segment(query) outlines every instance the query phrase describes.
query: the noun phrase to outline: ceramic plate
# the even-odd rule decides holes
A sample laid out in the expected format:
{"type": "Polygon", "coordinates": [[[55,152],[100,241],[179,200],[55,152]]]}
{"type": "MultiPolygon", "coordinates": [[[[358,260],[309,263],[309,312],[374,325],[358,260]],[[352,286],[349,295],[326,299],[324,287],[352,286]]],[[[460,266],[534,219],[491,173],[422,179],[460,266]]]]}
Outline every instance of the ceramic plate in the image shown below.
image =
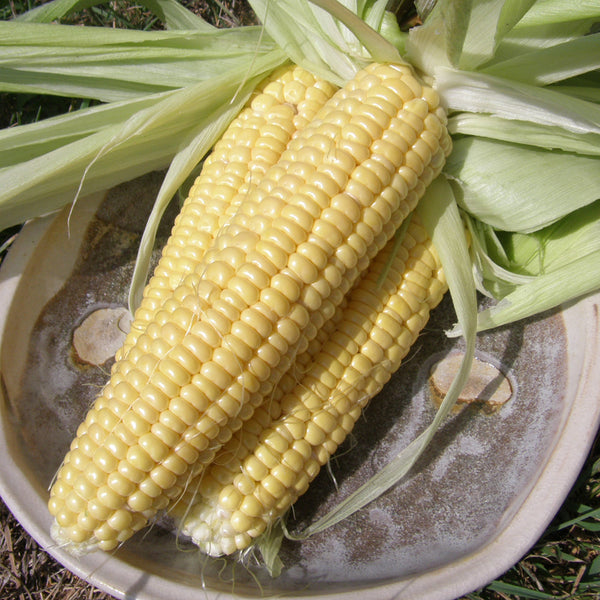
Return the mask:
{"type": "MultiPolygon", "coordinates": [[[[138,535],[113,555],[95,553],[74,559],[53,543],[49,535],[50,519],[46,509],[47,489],[79,423],[111,367],[98,352],[112,353],[127,320],[125,310],[127,288],[143,223],[162,177],[155,173],[77,204],[67,230],[67,213],[27,224],[3,265],[0,278],[2,344],[0,352],[2,387],[0,493],[12,511],[34,538],[67,568],[118,598],[203,600],[280,595],[295,599],[311,597],[380,599],[450,600],[488,583],[514,564],[539,538],[567,495],[585,459],[600,421],[600,370],[596,368],[600,336],[598,319],[599,297],[592,297],[559,311],[479,336],[477,358],[500,376],[488,384],[490,392],[500,381],[511,398],[493,411],[474,403],[448,419],[429,449],[405,480],[354,516],[320,534],[300,542],[284,541],[281,556],[285,566],[281,577],[272,580],[251,556],[243,566],[233,561],[206,559],[160,523],[138,535]],[[90,315],[101,319],[97,338],[85,333],[90,315]],[[77,335],[88,345],[83,350],[77,335]]],[[[349,440],[297,504],[288,527],[298,532],[349,494],[390,459],[430,421],[434,412],[430,376],[432,367],[461,350],[461,342],[443,336],[453,319],[450,301],[445,301],[437,310],[403,366],[379,396],[372,401],[349,440]]],[[[164,225],[159,243],[164,241],[170,227],[164,225]]]]}

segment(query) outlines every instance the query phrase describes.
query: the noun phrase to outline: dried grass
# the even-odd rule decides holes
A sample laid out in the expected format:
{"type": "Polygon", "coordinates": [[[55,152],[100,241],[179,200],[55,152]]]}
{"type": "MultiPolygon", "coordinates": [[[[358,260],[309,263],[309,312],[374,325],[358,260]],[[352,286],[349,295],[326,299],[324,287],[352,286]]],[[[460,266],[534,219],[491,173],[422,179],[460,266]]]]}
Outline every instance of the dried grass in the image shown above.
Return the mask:
{"type": "Polygon", "coordinates": [[[4,502],[0,501],[0,597],[4,600],[113,600],[112,596],[102,592],[61,566],[32,539],[9,511],[4,502]]]}

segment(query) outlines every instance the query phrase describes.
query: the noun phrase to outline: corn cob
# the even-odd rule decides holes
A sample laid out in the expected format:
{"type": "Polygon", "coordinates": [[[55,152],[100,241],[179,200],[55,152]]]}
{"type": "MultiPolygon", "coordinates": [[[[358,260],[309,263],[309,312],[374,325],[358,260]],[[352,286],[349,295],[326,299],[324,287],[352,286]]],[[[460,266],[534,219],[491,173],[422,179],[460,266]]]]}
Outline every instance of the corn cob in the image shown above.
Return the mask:
{"type": "Polygon", "coordinates": [[[247,399],[274,387],[270,379],[283,359],[288,363],[334,312],[343,297],[334,291],[342,285],[350,289],[367,258],[382,248],[404,216],[413,208],[427,184],[441,168],[450,143],[435,93],[418,82],[407,66],[372,65],[331,98],[313,120],[298,132],[276,164],[267,171],[205,253],[195,272],[188,274],[152,318],[145,331],[113,369],[111,380],[89,413],[60,469],[48,505],[55,518],[54,533],[57,542],[75,544],[73,550],[97,547],[110,551],[180,495],[190,478],[198,474],[255,408],[247,399]]]}
{"type": "MultiPolygon", "coordinates": [[[[305,126],[336,90],[334,86],[297,66],[286,66],[277,70],[257,87],[247,106],[231,124],[204,163],[201,174],[194,183],[174,224],[171,234],[151,279],[145,289],[143,299],[122,348],[116,354],[115,370],[141,335],[156,333],[146,327],[187,275],[194,272],[214,238],[268,169],[276,162],[296,131],[305,126]]],[[[75,504],[88,485],[88,481],[81,481],[79,490],[72,488],[70,501],[75,504]]],[[[59,510],[55,497],[49,507],[54,515],[59,510]]],[[[109,422],[116,423],[114,416],[104,411],[107,427],[109,422]]],[[[78,429],[78,438],[87,430],[87,420],[78,429]]],[[[59,483],[52,491],[60,496],[65,493],[59,483]]],[[[103,508],[92,505],[96,514],[106,512],[103,508]]],[[[81,532],[73,533],[75,543],[82,536],[81,532]]],[[[78,516],[82,528],[90,526],[78,516]]]]}
{"type": "Polygon", "coordinates": [[[237,446],[228,444],[196,485],[192,481],[189,495],[181,503],[187,509],[176,512],[182,519],[180,530],[191,537],[201,550],[214,557],[244,549],[288,510],[326,463],[351,430],[366,404],[383,386],[397,369],[427,321],[430,310],[438,304],[446,289],[440,263],[423,227],[413,219],[383,283],[377,285],[393,251],[393,241],[380,253],[358,285],[350,292],[346,308],[342,310],[333,331],[298,384],[276,406],[281,416],[269,424],[268,413],[264,414],[260,426],[252,430],[242,429],[243,436],[237,446]]]}

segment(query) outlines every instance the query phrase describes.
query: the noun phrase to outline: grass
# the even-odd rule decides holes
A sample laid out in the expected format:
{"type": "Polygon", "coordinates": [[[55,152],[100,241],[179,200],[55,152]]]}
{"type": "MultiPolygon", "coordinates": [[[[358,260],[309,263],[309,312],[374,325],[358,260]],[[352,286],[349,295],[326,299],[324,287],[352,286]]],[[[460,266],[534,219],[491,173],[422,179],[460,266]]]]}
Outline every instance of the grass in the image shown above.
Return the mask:
{"type": "MultiPolygon", "coordinates": [[[[527,555],[501,577],[483,588],[465,596],[459,600],[508,600],[557,598],[567,600],[591,600],[600,598],[600,443],[596,443],[577,481],[559,512],[544,534],[527,555]]],[[[63,568],[36,544],[0,501],[0,596],[6,600],[110,600],[111,596],[103,593],[63,568]]],[[[81,107],[83,101],[51,97],[0,93],[0,128],[33,121],[81,107]]],[[[133,2],[110,2],[84,11],[76,15],[74,22],[96,25],[150,29],[160,26],[151,15],[133,2]]],[[[197,0],[183,3],[212,23],[222,26],[237,26],[250,23],[253,17],[248,5],[240,0],[197,0]]],[[[5,0],[0,7],[0,19],[6,19],[38,4],[41,0],[5,0]]],[[[0,233],[0,254],[4,252],[18,231],[18,227],[0,233]]]]}
{"type": "Polygon", "coordinates": [[[40,548],[37,544],[22,528],[10,513],[4,504],[0,502],[0,596],[6,600],[112,600],[112,596],[102,592],[65,569],[40,548]]]}

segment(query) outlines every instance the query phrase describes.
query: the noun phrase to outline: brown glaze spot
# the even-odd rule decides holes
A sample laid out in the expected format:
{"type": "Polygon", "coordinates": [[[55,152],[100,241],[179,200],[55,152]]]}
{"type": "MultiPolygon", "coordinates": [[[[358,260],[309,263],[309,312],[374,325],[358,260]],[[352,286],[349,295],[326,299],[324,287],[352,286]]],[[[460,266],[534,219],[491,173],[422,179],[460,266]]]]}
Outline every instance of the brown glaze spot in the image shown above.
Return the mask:
{"type": "MultiPolygon", "coordinates": [[[[456,413],[469,404],[478,404],[487,412],[493,412],[510,400],[513,394],[512,386],[508,378],[494,365],[475,356],[468,381],[458,397],[454,410],[456,413]]],[[[434,403],[438,408],[446,396],[451,385],[461,366],[464,356],[463,352],[454,352],[434,364],[430,371],[429,384],[429,392],[434,403]]]]}
{"type": "Polygon", "coordinates": [[[84,321],[73,331],[73,344],[77,360],[84,363],[99,366],[114,356],[123,343],[130,325],[131,320],[129,311],[122,307],[117,308],[104,308],[96,310],[86,317],[84,321]]]}

